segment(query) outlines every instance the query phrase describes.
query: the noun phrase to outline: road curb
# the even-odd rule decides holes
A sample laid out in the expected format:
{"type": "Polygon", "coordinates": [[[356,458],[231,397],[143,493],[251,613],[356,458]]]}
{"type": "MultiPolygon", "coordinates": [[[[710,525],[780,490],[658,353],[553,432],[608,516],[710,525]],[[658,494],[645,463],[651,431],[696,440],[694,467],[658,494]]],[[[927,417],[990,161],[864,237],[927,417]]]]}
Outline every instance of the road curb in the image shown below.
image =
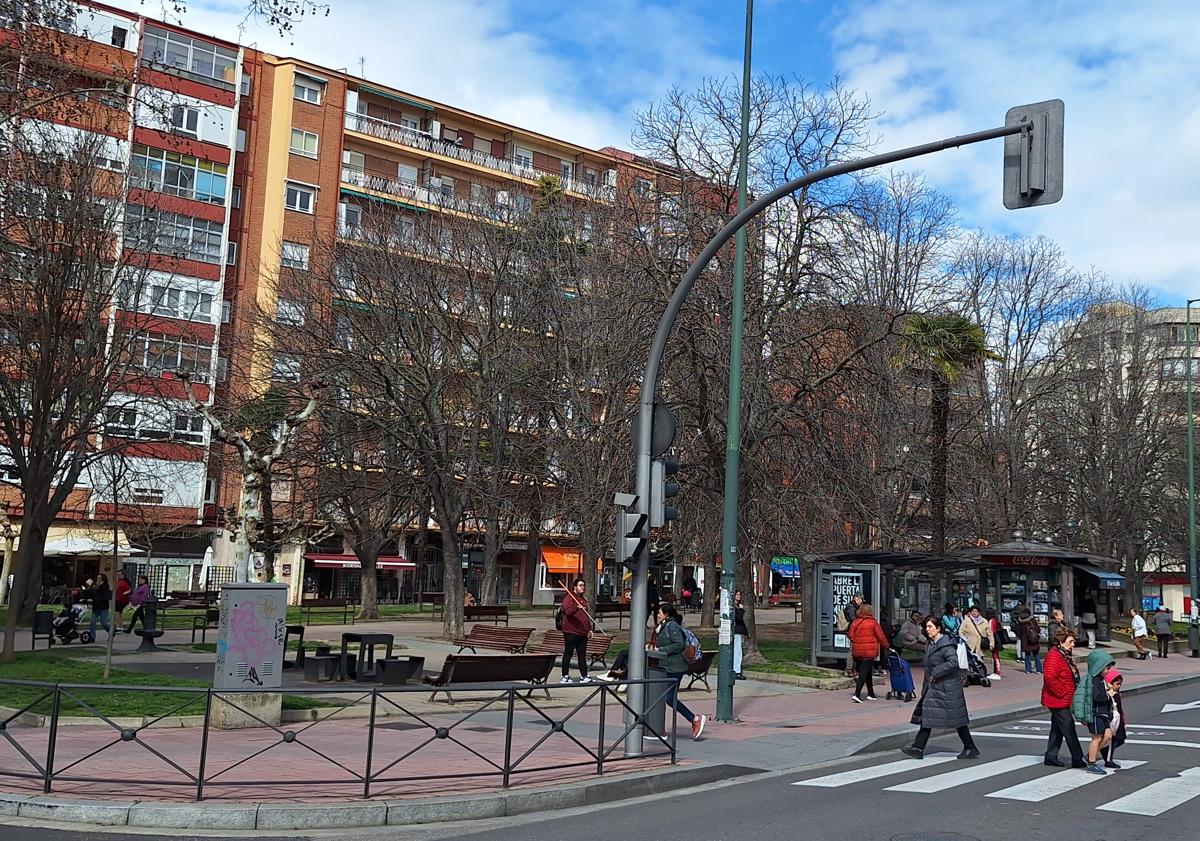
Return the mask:
{"type": "MultiPolygon", "coordinates": [[[[981,728],[1042,714],[1046,711],[1039,703],[1004,709],[972,717],[970,723],[972,728],[981,728]]],[[[851,752],[851,756],[897,749],[911,743],[913,736],[912,726],[910,725],[877,737],[851,752]]],[[[1158,682],[1137,685],[1121,691],[1124,696],[1131,696],[1193,683],[1200,682],[1200,675],[1171,677],[1158,682]]]]}
{"type": "Polygon", "coordinates": [[[759,773],[760,769],[721,764],[698,764],[655,771],[637,772],[615,778],[586,781],[565,786],[510,790],[480,795],[402,800],[362,800],[309,804],[275,803],[166,803],[159,801],[99,800],[0,792],[0,816],[39,821],[134,828],[233,831],[279,831],[349,829],[491,819],[595,805],[683,789],[759,773]]]}

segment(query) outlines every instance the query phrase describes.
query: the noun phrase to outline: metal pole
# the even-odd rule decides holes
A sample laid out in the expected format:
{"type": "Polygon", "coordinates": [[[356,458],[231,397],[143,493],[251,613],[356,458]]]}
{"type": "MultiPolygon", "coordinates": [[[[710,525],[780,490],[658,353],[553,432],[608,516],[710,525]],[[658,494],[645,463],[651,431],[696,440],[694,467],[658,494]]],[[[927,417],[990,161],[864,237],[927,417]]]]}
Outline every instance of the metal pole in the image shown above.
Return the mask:
{"type": "Polygon", "coordinates": [[[1189,623],[1189,644],[1192,658],[1200,657],[1200,630],[1196,622],[1198,590],[1197,577],[1197,539],[1195,471],[1194,423],[1193,400],[1193,351],[1190,312],[1192,305],[1200,299],[1189,299],[1186,304],[1185,325],[1186,365],[1187,437],[1189,545],[1188,564],[1189,586],[1192,601],[1189,623]]]}
{"type": "MultiPolygon", "coordinates": [[[[738,556],[738,514],[740,467],[741,377],[744,319],[744,288],[746,237],[745,227],[740,227],[735,236],[735,252],[732,295],[730,365],[727,414],[727,433],[724,480],[722,562],[716,720],[733,722],[733,689],[734,685],[732,635],[733,610],[732,599],[735,586],[738,556]]],[[[753,12],[753,0],[747,0],[743,72],[741,98],[741,125],[738,173],[738,212],[744,211],[747,200],[748,158],[753,12]]]]}
{"type": "MultiPolygon", "coordinates": [[[[649,517],[652,419],[657,378],[668,337],[684,301],[697,280],[713,257],[741,228],[762,211],[780,199],[800,189],[830,178],[936,152],[1021,133],[1028,129],[1023,123],[963,135],[826,167],[797,178],[769,192],[749,205],[730,220],[704,248],[676,287],[658,324],[642,379],[636,425],[636,511],[649,517]]],[[[638,682],[645,677],[645,641],[646,637],[648,553],[643,549],[637,556],[631,600],[631,620],[629,679],[638,682]]],[[[627,713],[626,720],[629,731],[625,739],[624,756],[642,756],[643,727],[631,725],[632,713],[627,713]]],[[[628,688],[628,705],[640,715],[644,713],[642,684],[634,682],[628,688]]],[[[649,540],[648,525],[644,523],[641,536],[649,540]]]]}

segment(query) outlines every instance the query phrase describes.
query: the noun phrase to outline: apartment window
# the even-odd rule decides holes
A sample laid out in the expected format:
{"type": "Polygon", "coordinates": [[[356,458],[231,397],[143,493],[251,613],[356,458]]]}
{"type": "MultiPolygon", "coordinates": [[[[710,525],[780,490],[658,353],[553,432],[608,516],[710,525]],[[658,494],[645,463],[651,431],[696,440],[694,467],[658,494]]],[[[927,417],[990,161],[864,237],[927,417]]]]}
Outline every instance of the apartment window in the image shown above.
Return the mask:
{"type": "Polygon", "coordinates": [[[284,241],[281,248],[281,266],[288,268],[307,270],[309,266],[310,247],[305,244],[284,241]]]}
{"type": "Polygon", "coordinates": [[[137,412],[134,408],[118,407],[109,407],[106,412],[105,434],[126,437],[136,437],[137,412]]]}
{"type": "Polygon", "coordinates": [[[416,237],[416,227],[415,220],[408,216],[396,216],[394,223],[394,232],[397,239],[403,243],[411,243],[415,241],[416,237]]]}
{"type": "Polygon", "coordinates": [[[179,370],[187,371],[200,382],[208,382],[212,351],[211,345],[184,339],[178,336],[170,336],[155,332],[148,332],[141,337],[137,350],[138,358],[134,361],[150,376],[172,375],[179,370]]]}
{"type": "Polygon", "coordinates": [[[312,187],[294,182],[287,182],[285,196],[285,208],[309,214],[314,212],[316,190],[312,187]]]}
{"type": "Polygon", "coordinates": [[[243,129],[238,129],[236,135],[236,143],[235,147],[237,152],[245,152],[247,144],[247,132],[243,129]]]}
{"type": "Polygon", "coordinates": [[[131,489],[130,502],[137,504],[162,505],[165,499],[165,493],[162,488],[146,486],[135,486],[131,489]]]}
{"type": "Polygon", "coordinates": [[[227,243],[226,264],[231,266],[236,265],[238,244],[232,240],[227,243]]]}
{"type": "Polygon", "coordinates": [[[242,192],[240,187],[232,187],[231,196],[231,208],[236,209],[241,207],[242,192]]]}
{"type": "Polygon", "coordinates": [[[293,382],[299,382],[301,378],[301,369],[299,357],[293,354],[274,354],[272,361],[272,369],[271,376],[273,380],[293,382]]]}
{"type": "Polygon", "coordinates": [[[228,380],[229,360],[227,357],[222,356],[218,356],[216,372],[218,382],[225,382],[228,380]]]}
{"type": "Polygon", "coordinates": [[[231,320],[231,307],[232,309],[231,301],[223,300],[221,307],[221,324],[229,324],[231,320]]]}
{"type": "Polygon", "coordinates": [[[147,300],[148,306],[140,309],[157,315],[190,320],[211,321],[212,307],[214,299],[213,295],[193,290],[174,288],[164,284],[149,283],[147,287],[147,300]]]}
{"type": "Polygon", "coordinates": [[[314,80],[302,76],[296,75],[294,83],[294,98],[312,104],[319,105],[321,100],[322,86],[314,80]]]}
{"type": "Polygon", "coordinates": [[[488,191],[485,185],[473,181],[470,186],[470,194],[471,202],[475,204],[485,204],[488,199],[488,191]]]}
{"type": "Polygon", "coordinates": [[[520,166],[526,168],[533,168],[533,155],[532,151],[519,146],[514,146],[514,162],[520,166]]]}
{"type": "Polygon", "coordinates": [[[177,33],[168,31],[152,26],[145,26],[143,38],[143,59],[182,71],[187,74],[199,77],[204,80],[217,80],[232,86],[236,72],[236,52],[177,33]]]}
{"type": "Polygon", "coordinates": [[[415,131],[420,131],[420,122],[416,119],[405,115],[400,117],[400,125],[405,128],[415,131]]]}
{"type": "Polygon", "coordinates": [[[225,250],[222,243],[222,223],[210,221],[158,210],[138,205],[126,205],[126,222],[124,232],[124,245],[134,250],[158,252],[181,258],[216,264],[220,264],[225,257],[225,250]]]}
{"type": "Polygon", "coordinates": [[[348,297],[356,297],[355,270],[353,262],[342,256],[334,263],[334,278],[336,290],[341,294],[348,297]]]}
{"type": "Polygon", "coordinates": [[[136,187],[166,193],[213,204],[224,204],[228,185],[228,166],[175,152],[152,148],[139,144],[134,144],[131,162],[131,176],[136,187]]]}
{"type": "Polygon", "coordinates": [[[345,202],[340,202],[339,207],[339,234],[344,237],[353,238],[360,238],[362,234],[362,209],[359,205],[345,202]]]}
{"type": "Polygon", "coordinates": [[[110,42],[113,46],[123,49],[125,48],[128,34],[128,30],[124,27],[112,26],[110,42]]]}
{"type": "Polygon", "coordinates": [[[290,152],[312,158],[317,158],[318,142],[318,134],[294,128],[291,131],[290,152]]]}
{"type": "Polygon", "coordinates": [[[363,172],[365,169],[365,153],[348,150],[344,150],[342,159],[344,167],[351,169],[357,172],[363,172]]]}
{"type": "Polygon", "coordinates": [[[204,420],[202,416],[192,411],[177,412],[174,417],[173,438],[191,443],[204,444],[204,420]]]}
{"type": "Polygon", "coordinates": [[[455,196],[455,182],[453,178],[442,176],[438,180],[437,189],[443,197],[452,198],[455,196]]]}
{"type": "Polygon", "coordinates": [[[634,192],[640,197],[648,197],[652,189],[652,184],[648,179],[638,177],[634,181],[634,192]]]}
{"type": "Polygon", "coordinates": [[[205,479],[204,498],[204,503],[209,505],[216,504],[217,500],[218,479],[211,477],[205,479]]]}
{"type": "Polygon", "coordinates": [[[561,162],[560,167],[560,174],[561,178],[564,182],[568,182],[572,180],[574,176],[574,165],[569,162],[561,162]]]}
{"type": "Polygon", "coordinates": [[[335,325],[335,343],[337,347],[345,349],[351,349],[354,343],[353,326],[349,317],[344,314],[338,314],[335,325]]]}
{"type": "Polygon", "coordinates": [[[397,176],[399,181],[406,184],[413,185],[417,184],[418,174],[417,167],[407,164],[399,163],[397,167],[397,176]]]}
{"type": "Polygon", "coordinates": [[[170,125],[175,131],[193,136],[198,136],[198,127],[200,115],[200,109],[194,106],[182,105],[173,105],[170,111],[170,125]]]}
{"type": "Polygon", "coordinates": [[[306,316],[304,305],[299,301],[292,299],[279,298],[276,305],[276,323],[291,326],[304,326],[306,316]]]}

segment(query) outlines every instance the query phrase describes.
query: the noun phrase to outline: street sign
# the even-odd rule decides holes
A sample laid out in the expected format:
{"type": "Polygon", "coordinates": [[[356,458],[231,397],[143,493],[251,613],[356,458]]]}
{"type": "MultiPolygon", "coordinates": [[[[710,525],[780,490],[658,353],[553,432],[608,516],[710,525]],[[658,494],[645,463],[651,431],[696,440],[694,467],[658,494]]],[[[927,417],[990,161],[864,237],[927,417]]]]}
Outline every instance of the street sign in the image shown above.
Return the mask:
{"type": "MultiPolygon", "coordinates": [[[[652,419],[652,427],[650,453],[651,458],[658,458],[667,452],[671,447],[675,439],[677,422],[674,413],[664,404],[656,402],[653,406],[652,419]]],[[[637,433],[636,424],[632,430],[634,447],[637,448],[637,433]]]]}
{"type": "Polygon", "coordinates": [[[1005,126],[1026,125],[1028,130],[1004,137],[1003,164],[1003,203],[1006,208],[1015,209],[1050,204],[1060,201],[1063,193],[1063,163],[1064,105],[1062,100],[1056,99],[1012,108],[1006,113],[1005,126]]]}

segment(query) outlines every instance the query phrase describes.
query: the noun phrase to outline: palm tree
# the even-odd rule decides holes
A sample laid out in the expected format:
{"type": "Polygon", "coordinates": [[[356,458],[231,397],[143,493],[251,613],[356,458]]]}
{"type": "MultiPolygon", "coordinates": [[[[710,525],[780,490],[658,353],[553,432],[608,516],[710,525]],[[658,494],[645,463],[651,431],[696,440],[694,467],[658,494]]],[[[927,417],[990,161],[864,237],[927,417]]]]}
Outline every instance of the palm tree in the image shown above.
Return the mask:
{"type": "Polygon", "coordinates": [[[986,361],[1001,358],[987,348],[984,328],[963,316],[951,313],[915,314],[903,325],[902,334],[915,363],[930,370],[930,393],[931,461],[928,491],[932,530],[931,550],[934,555],[944,555],[946,547],[945,527],[950,401],[952,386],[964,373],[977,369],[986,361]]]}

